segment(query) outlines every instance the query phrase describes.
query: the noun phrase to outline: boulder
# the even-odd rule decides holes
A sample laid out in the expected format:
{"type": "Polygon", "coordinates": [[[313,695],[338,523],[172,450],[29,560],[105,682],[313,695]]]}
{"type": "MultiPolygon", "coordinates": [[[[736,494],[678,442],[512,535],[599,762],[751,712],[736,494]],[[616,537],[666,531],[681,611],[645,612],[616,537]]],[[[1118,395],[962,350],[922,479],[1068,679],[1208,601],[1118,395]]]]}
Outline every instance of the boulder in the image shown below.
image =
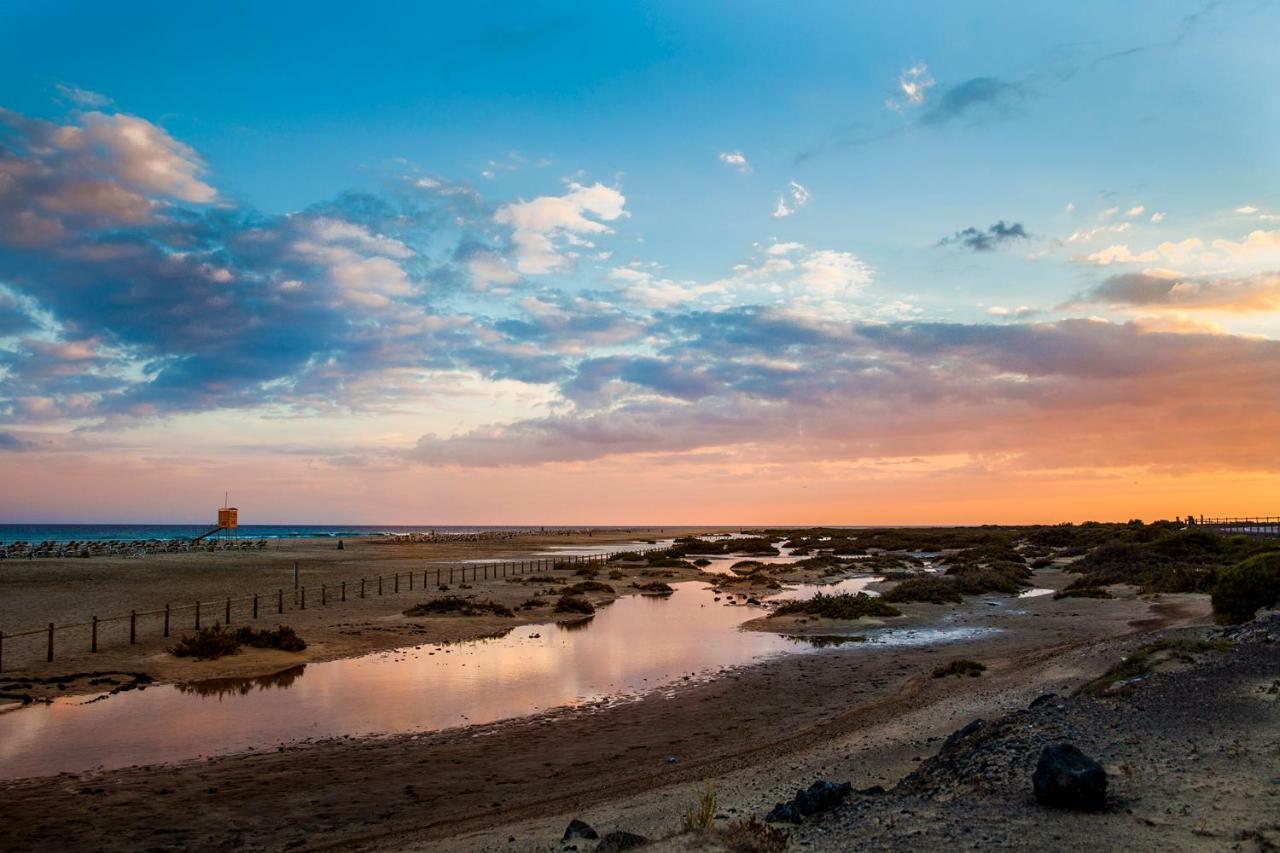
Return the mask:
{"type": "Polygon", "coordinates": [[[576,818],[570,821],[562,837],[562,841],[568,841],[574,838],[580,838],[594,840],[599,839],[599,835],[588,823],[576,818]]]}
{"type": "Polygon", "coordinates": [[[777,804],[765,817],[766,822],[781,822],[800,823],[804,817],[831,809],[840,804],[852,791],[851,782],[834,783],[819,779],[807,789],[799,790],[791,801],[777,804]]]}
{"type": "Polygon", "coordinates": [[[1106,772],[1100,764],[1069,743],[1060,743],[1047,746],[1042,750],[1032,778],[1035,796],[1045,806],[1081,811],[1098,811],[1105,808],[1107,787],[1106,772]]]}
{"type": "Polygon", "coordinates": [[[637,848],[649,843],[649,839],[641,835],[625,831],[612,831],[603,837],[595,849],[597,853],[616,853],[637,848]]]}

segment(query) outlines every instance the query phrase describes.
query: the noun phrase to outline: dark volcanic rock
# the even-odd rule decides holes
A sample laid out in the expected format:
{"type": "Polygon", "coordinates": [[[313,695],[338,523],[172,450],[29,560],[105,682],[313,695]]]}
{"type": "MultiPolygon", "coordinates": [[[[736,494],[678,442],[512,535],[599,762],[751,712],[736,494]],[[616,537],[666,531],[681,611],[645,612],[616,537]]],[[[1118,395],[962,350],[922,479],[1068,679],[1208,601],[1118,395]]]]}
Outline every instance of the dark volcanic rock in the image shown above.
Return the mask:
{"type": "Polygon", "coordinates": [[[806,790],[798,790],[795,797],[790,802],[778,803],[765,817],[766,822],[781,822],[800,823],[802,818],[819,812],[826,811],[839,805],[852,791],[851,782],[834,783],[823,780],[818,780],[806,790]]]}
{"type": "Polygon", "coordinates": [[[1106,772],[1101,765],[1071,744],[1061,743],[1044,747],[1032,777],[1036,799],[1046,806],[1083,811],[1099,811],[1105,807],[1107,786],[1106,772]]]}
{"type": "Polygon", "coordinates": [[[649,839],[644,836],[625,831],[613,831],[605,835],[600,841],[596,848],[596,853],[613,853],[637,848],[649,843],[649,839]]]}
{"type": "Polygon", "coordinates": [[[562,838],[563,841],[567,841],[573,838],[581,838],[594,840],[599,838],[599,835],[588,823],[576,818],[571,820],[566,829],[562,838]]]}

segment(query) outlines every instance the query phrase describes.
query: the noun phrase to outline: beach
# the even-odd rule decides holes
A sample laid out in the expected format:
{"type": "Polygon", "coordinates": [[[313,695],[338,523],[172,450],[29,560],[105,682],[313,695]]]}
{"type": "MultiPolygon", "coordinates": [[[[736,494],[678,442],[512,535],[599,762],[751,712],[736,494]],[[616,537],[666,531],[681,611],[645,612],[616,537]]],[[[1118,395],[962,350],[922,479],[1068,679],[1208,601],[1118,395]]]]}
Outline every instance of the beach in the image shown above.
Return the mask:
{"type": "MultiPolygon", "coordinates": [[[[776,592],[751,587],[711,589],[714,576],[685,569],[650,569],[626,560],[613,562],[613,591],[585,593],[605,619],[641,593],[632,585],[660,573],[676,591],[645,606],[654,619],[666,608],[694,606],[691,615],[718,613],[751,632],[796,638],[804,653],[772,653],[616,697],[591,697],[505,718],[372,736],[322,734],[223,754],[202,751],[168,764],[13,779],[4,782],[0,841],[6,849],[134,849],[159,839],[162,847],[547,850],[575,815],[658,838],[671,834],[707,779],[715,781],[723,820],[758,813],[814,779],[838,776],[859,788],[892,785],[927,757],[947,735],[974,718],[996,718],[1047,692],[1067,693],[1097,676],[1149,636],[1172,630],[1206,630],[1212,621],[1205,596],[1118,591],[1115,599],[1028,597],[967,599],[960,605],[907,604],[893,620],[838,621],[775,616],[746,600],[776,592]],[[981,660],[988,670],[981,679],[931,678],[935,666],[960,657],[981,660]]],[[[210,702],[236,702],[238,691],[285,697],[319,675],[298,667],[382,659],[390,666],[434,652],[468,653],[467,639],[484,636],[536,637],[572,616],[547,610],[516,615],[414,619],[401,614],[422,592],[391,594],[384,583],[384,595],[286,613],[288,623],[309,641],[304,653],[251,649],[210,662],[173,658],[158,637],[104,644],[96,656],[82,651],[8,676],[111,670],[148,673],[154,692],[168,683],[213,685],[210,702]]],[[[443,561],[526,559],[549,548],[581,550],[643,544],[622,535],[456,545],[366,542],[293,543],[240,563],[234,555],[194,555],[117,564],[105,559],[25,564],[28,575],[3,580],[21,593],[5,596],[6,615],[55,600],[64,619],[82,615],[86,600],[98,606],[219,595],[242,583],[291,581],[294,559],[311,586],[350,575],[387,576],[443,561]],[[89,597],[48,589],[83,584],[89,597]]],[[[530,583],[509,577],[469,582],[465,595],[516,605],[530,596],[530,583]]],[[[789,570],[781,576],[806,587],[867,582],[789,570]]],[[[1037,571],[1033,583],[1041,593],[1064,588],[1072,578],[1058,567],[1037,571]]],[[[103,690],[82,678],[42,694],[64,696],[103,690]]],[[[533,587],[554,589],[582,578],[563,567],[560,584],[535,580],[533,587]]],[[[132,693],[105,698],[105,703],[131,701],[132,693]]],[[[12,715],[39,713],[38,707],[8,711],[12,715]]],[[[375,689],[364,704],[381,703],[375,689]]]]}

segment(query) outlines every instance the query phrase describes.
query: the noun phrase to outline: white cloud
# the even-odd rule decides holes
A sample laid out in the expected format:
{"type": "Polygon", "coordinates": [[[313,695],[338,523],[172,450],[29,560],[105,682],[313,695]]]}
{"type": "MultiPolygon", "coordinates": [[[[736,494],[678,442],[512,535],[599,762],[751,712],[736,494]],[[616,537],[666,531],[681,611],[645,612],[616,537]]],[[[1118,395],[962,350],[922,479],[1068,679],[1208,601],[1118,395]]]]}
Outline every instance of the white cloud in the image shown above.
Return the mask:
{"type": "Polygon", "coordinates": [[[901,112],[908,107],[917,107],[924,103],[927,97],[928,90],[937,83],[929,74],[927,66],[923,63],[917,63],[900,73],[894,95],[887,99],[885,103],[888,108],[901,112]]]}
{"type": "Polygon", "coordinates": [[[1117,215],[1120,211],[1120,207],[1112,207],[1101,211],[1098,215],[1098,221],[1105,221],[1117,215]]]}
{"type": "Polygon", "coordinates": [[[797,242],[775,242],[766,248],[765,252],[769,255],[787,255],[803,249],[805,245],[797,242]]]}
{"type": "Polygon", "coordinates": [[[1125,215],[1129,218],[1134,218],[1142,215],[1146,209],[1144,205],[1138,205],[1130,208],[1125,215]]]}
{"type": "Polygon", "coordinates": [[[743,153],[739,151],[722,152],[718,155],[718,159],[723,163],[734,168],[740,172],[746,173],[751,171],[750,165],[747,159],[743,153]]]}
{"type": "Polygon", "coordinates": [[[1069,202],[1065,205],[1064,212],[1070,214],[1074,212],[1076,208],[1074,202],[1069,202]]]}
{"type": "Polygon", "coordinates": [[[1160,212],[1155,212],[1151,215],[1150,220],[1153,223],[1158,224],[1164,221],[1166,216],[1165,212],[1159,211],[1160,212]]]}
{"type": "Polygon", "coordinates": [[[1149,251],[1134,255],[1126,244],[1116,244],[1090,254],[1083,259],[1086,262],[1102,266],[1107,266],[1113,264],[1154,262],[1159,259],[1159,254],[1153,251],[1149,251]]]}
{"type": "Polygon", "coordinates": [[[826,298],[834,298],[861,289],[871,282],[874,271],[854,254],[829,250],[820,250],[811,253],[798,264],[801,272],[798,280],[813,294],[826,298]]]}
{"type": "Polygon", "coordinates": [[[473,254],[467,261],[467,266],[471,275],[473,288],[484,289],[493,284],[504,285],[514,284],[519,280],[520,276],[510,268],[506,260],[496,253],[489,251],[483,251],[473,254]]]}
{"type": "Polygon", "coordinates": [[[725,294],[726,288],[722,281],[706,285],[700,285],[691,282],[679,283],[668,279],[655,277],[651,272],[631,267],[616,267],[609,272],[609,279],[624,282],[624,292],[631,301],[643,306],[657,309],[666,308],[688,302],[710,294],[725,294]]]}
{"type": "Polygon", "coordinates": [[[532,275],[545,274],[564,267],[570,262],[570,255],[560,250],[557,243],[585,242],[580,235],[611,233],[611,229],[605,224],[624,216],[625,196],[616,189],[597,183],[587,186],[570,181],[567,193],[561,196],[542,196],[529,201],[514,202],[500,207],[493,216],[496,223],[512,226],[517,270],[532,275]]]}
{"type": "Polygon", "coordinates": [[[789,182],[786,192],[779,195],[772,216],[776,218],[784,218],[792,215],[810,200],[811,194],[807,188],[793,180],[789,182]],[[791,199],[788,204],[788,195],[791,199]]]}
{"type": "Polygon", "coordinates": [[[58,82],[55,87],[61,98],[81,107],[99,109],[112,104],[112,99],[99,93],[58,82]]]}
{"type": "Polygon", "coordinates": [[[1251,205],[1245,205],[1235,209],[1235,213],[1246,215],[1252,215],[1259,212],[1259,208],[1251,205]]]}

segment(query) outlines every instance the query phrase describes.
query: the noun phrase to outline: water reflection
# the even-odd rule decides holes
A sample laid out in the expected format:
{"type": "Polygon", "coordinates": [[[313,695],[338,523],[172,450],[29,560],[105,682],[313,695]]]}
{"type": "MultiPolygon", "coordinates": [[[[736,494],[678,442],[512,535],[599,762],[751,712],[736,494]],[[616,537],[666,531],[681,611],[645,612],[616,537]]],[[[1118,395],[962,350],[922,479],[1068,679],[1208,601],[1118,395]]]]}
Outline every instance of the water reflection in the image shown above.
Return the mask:
{"type": "Polygon", "coordinates": [[[302,675],[307,667],[305,663],[278,672],[250,678],[219,678],[176,684],[175,688],[180,692],[205,697],[221,698],[231,696],[244,696],[256,690],[286,689],[295,683],[302,675]]]}
{"type": "MultiPolygon", "coordinates": [[[[473,642],[425,645],[356,658],[298,666],[270,676],[245,680],[218,679],[123,693],[90,705],[76,697],[0,715],[0,779],[185,760],[211,755],[268,748],[284,743],[332,737],[430,731],[520,717],[551,709],[626,699],[780,654],[802,654],[855,639],[804,639],[737,629],[742,623],[765,612],[762,607],[716,601],[716,593],[700,582],[676,583],[674,596],[625,596],[589,618],[557,625],[522,625],[500,637],[473,642]]],[[[864,647],[945,642],[976,635],[985,629],[959,628],[866,631],[864,647]]],[[[875,578],[854,578],[830,585],[789,588],[781,597],[794,599],[823,591],[857,591],[875,578]]]]}

